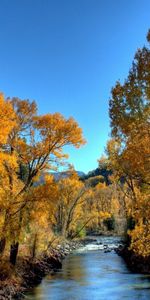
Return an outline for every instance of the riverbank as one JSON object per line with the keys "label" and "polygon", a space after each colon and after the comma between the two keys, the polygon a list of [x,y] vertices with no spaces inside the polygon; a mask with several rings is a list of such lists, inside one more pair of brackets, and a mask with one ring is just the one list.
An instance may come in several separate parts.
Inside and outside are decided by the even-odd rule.
{"label": "riverbank", "polygon": [[[136,274],[130,271],[123,259],[114,251],[115,247],[121,245],[121,238],[114,237],[99,236],[95,242],[91,241],[85,246],[80,248],[69,255],[63,260],[62,269],[52,274],[47,276],[42,280],[41,284],[26,293],[26,298],[29,300],[58,300],[69,299],[80,300],[78,299],[87,300],[92,300],[109,299],[113,300],[120,299],[132,299],[136,300],[140,299],[149,300],[150,283],[150,279],[149,275]],[[106,248],[112,251],[105,251]]]}
{"label": "riverbank", "polygon": [[48,252],[39,257],[34,259],[30,258],[22,259],[24,258],[18,258],[18,261],[15,267],[11,266],[8,262],[5,261],[1,262],[0,269],[0,300],[15,299],[20,299],[24,298],[24,293],[40,283],[45,276],[52,273],[56,271],[62,267],[62,260],[70,253],[74,250],[86,245],[90,242],[90,238],[87,238],[78,240],[70,241],[64,241],[52,248]]}
{"label": "riverbank", "polygon": [[132,250],[129,250],[127,245],[123,245],[125,246],[121,246],[117,249],[116,250],[117,254],[121,256],[125,261],[128,267],[132,272],[137,273],[146,274],[150,274],[150,256],[146,257],[136,255]]}

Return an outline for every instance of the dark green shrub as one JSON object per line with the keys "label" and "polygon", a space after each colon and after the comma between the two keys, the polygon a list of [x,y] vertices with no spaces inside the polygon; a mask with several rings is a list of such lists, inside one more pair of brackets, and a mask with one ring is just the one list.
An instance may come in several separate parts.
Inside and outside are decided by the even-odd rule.
{"label": "dark green shrub", "polygon": [[127,230],[133,230],[135,227],[135,221],[131,215],[129,218],[128,216],[127,223]]}
{"label": "dark green shrub", "polygon": [[83,228],[82,229],[83,225],[84,224],[78,224],[76,228],[76,235],[81,238],[82,238],[86,236],[86,228],[85,227]]}
{"label": "dark green shrub", "polygon": [[103,223],[106,227],[108,231],[111,231],[115,229],[115,219],[113,215],[112,217],[110,217],[104,220]]}

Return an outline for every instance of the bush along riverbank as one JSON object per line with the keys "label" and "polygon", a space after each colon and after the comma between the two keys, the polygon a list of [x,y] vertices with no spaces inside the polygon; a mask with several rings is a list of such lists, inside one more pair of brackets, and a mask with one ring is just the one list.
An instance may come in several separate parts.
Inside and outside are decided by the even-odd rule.
{"label": "bush along riverbank", "polygon": [[128,267],[132,272],[144,274],[150,274],[150,256],[144,257],[141,255],[136,255],[136,254],[132,249],[131,251],[127,245],[123,245],[125,246],[119,246],[116,250],[117,254],[121,256],[125,261]]}
{"label": "bush along riverbank", "polygon": [[89,239],[82,239],[84,240],[65,241],[61,244],[57,244],[57,246],[53,247],[46,253],[39,257],[34,259],[30,258],[22,259],[24,258],[18,258],[18,262],[15,267],[3,260],[0,264],[0,300],[15,299],[20,299],[24,298],[24,292],[35,286],[41,282],[44,276],[45,276],[56,271],[62,267],[62,260],[70,253],[74,250],[85,245],[89,242]]}

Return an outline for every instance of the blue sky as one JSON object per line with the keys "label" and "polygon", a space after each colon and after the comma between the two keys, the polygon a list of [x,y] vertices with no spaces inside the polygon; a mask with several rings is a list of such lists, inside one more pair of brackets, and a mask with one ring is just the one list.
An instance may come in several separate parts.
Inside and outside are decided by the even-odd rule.
{"label": "blue sky", "polygon": [[0,69],[1,73],[0,80],[0,90],[7,96],[17,96],[23,99],[36,100],[40,114],[51,113],[58,111],[67,117],[73,116],[83,129],[84,134],[88,144],[79,150],[67,148],[70,158],[69,162],[75,165],[75,169],[87,172],[97,167],[97,160],[103,153],[110,132],[108,112],[108,103],[110,95],[110,91],[116,80],[122,80],[126,77],[136,49],[146,44],[146,36],[150,23],[150,0],[144,0],[51,0],[0,0]]}

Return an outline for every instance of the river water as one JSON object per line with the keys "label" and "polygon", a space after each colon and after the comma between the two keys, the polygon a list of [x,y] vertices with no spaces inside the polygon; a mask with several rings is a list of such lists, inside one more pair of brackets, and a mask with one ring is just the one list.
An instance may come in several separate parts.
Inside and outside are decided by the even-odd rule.
{"label": "river water", "polygon": [[119,243],[117,238],[103,238],[98,238],[99,245],[95,242],[79,249],[64,259],[62,269],[52,275],[47,276],[42,282],[42,283],[26,295],[26,299],[31,300],[123,300],[121,299],[130,300],[150,300],[150,276],[138,274],[134,274],[130,272],[122,258],[113,251],[109,252],[104,251],[102,244],[108,245],[110,249]]}

